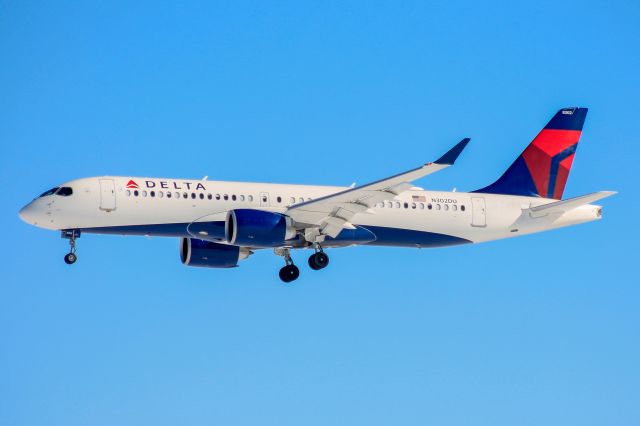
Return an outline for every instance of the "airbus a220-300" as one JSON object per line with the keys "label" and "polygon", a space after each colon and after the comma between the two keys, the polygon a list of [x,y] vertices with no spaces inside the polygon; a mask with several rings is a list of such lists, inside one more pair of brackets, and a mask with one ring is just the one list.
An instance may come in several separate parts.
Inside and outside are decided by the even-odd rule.
{"label": "airbus a220-300", "polygon": [[587,113],[587,108],[563,108],[556,114],[501,177],[489,186],[470,192],[423,190],[411,182],[452,166],[469,141],[466,137],[438,159],[413,169],[362,186],[342,187],[137,177],[102,176],[72,180],[48,190],[24,207],[18,214],[24,221],[35,226],[58,231],[69,240],[70,252],[63,258],[69,265],[77,261],[76,240],[82,233],[157,236],[178,238],[180,258],[185,265],[214,268],[231,268],[261,249],[269,249],[285,260],[278,274],[284,283],[298,279],[299,271],[291,256],[293,249],[308,249],[313,251],[307,261],[312,270],[321,270],[329,265],[326,249],[362,245],[419,248],[452,246],[514,237],[601,219],[602,207],[590,204],[615,193],[608,190],[562,200],[562,197]]}

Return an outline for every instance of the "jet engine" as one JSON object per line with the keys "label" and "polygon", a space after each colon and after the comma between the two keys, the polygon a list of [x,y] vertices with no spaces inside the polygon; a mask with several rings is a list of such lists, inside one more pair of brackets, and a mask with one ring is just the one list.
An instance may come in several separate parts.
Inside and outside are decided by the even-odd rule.
{"label": "jet engine", "polygon": [[228,268],[235,267],[239,261],[245,259],[252,253],[249,249],[236,246],[216,243],[190,238],[182,238],[180,241],[180,256],[181,260],[184,265],[201,267],[218,268]]}
{"label": "jet engine", "polygon": [[258,247],[275,247],[282,246],[287,241],[297,236],[296,230],[292,225],[292,219],[282,214],[259,210],[249,209],[236,209],[228,212],[225,224],[225,233],[226,241],[230,244],[241,246]]}

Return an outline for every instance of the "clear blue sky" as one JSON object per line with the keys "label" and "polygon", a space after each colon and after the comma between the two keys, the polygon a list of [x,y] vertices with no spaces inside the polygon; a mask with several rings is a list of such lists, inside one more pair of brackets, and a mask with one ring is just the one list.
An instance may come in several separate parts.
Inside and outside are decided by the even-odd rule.
{"label": "clear blue sky", "polygon": [[[5,1],[0,8],[0,175],[4,194],[0,199],[3,236],[0,294],[0,424],[7,425],[348,425],[636,425],[640,423],[640,280],[638,276],[638,99],[640,95],[640,4],[636,1],[457,2],[220,2],[51,2]],[[260,252],[234,270],[205,270],[181,266],[175,239],[83,235],[79,242],[79,262],[70,268],[61,261],[68,247],[57,233],[29,227],[18,219],[17,210],[43,190],[72,178],[106,174],[347,185],[383,177],[434,159],[464,136],[473,140],[455,167],[419,182],[426,188],[470,190],[489,184],[506,168],[558,108],[584,105],[591,109],[564,196],[574,196],[598,190],[619,190],[620,194],[604,201],[604,221],[543,234],[473,246],[431,250],[356,248],[331,251],[331,267],[318,273],[303,267],[300,281],[289,287],[276,278],[282,261],[269,252]],[[294,256],[304,266],[307,252]]]}

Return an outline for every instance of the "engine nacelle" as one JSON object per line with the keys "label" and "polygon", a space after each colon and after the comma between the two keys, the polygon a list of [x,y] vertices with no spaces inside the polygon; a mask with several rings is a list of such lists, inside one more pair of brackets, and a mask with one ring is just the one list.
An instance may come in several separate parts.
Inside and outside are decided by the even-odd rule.
{"label": "engine nacelle", "polygon": [[183,264],[190,266],[217,268],[228,268],[235,267],[239,261],[248,257],[251,253],[248,249],[235,246],[216,243],[190,238],[182,238],[180,241],[180,257]]}
{"label": "engine nacelle", "polygon": [[226,241],[230,244],[242,246],[257,247],[277,247],[283,245],[285,241],[294,238],[297,234],[290,218],[282,214],[259,210],[249,209],[236,209],[228,212],[225,224],[225,233]]}

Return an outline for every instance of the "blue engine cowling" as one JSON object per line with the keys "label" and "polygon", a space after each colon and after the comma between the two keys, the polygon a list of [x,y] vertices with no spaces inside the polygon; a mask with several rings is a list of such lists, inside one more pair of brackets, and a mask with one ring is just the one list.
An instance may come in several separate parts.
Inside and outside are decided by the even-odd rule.
{"label": "blue engine cowling", "polygon": [[227,242],[234,245],[254,247],[275,247],[282,246],[286,241],[296,237],[296,231],[292,224],[292,219],[282,214],[265,211],[250,209],[236,209],[228,212],[225,224],[225,237]]}
{"label": "blue engine cowling", "polygon": [[248,250],[237,246],[221,244],[190,238],[182,238],[180,242],[180,256],[183,264],[190,266],[217,268],[228,268],[235,267],[239,261],[247,257],[252,253]]}

